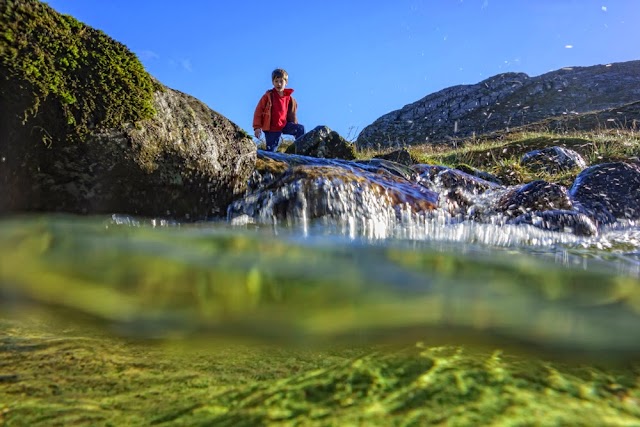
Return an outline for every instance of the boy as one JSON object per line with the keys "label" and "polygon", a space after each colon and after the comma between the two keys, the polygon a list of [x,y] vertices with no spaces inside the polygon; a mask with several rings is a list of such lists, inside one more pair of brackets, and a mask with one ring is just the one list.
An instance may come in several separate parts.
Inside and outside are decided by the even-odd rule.
{"label": "boy", "polygon": [[305,133],[303,125],[297,123],[297,103],[291,95],[294,89],[285,89],[288,81],[288,73],[283,69],[277,69],[272,72],[272,81],[274,88],[267,91],[261,98],[254,112],[253,125],[255,137],[259,139],[263,131],[265,135],[266,147],[268,151],[276,151],[280,137],[283,133],[288,135],[292,135],[297,139]]}

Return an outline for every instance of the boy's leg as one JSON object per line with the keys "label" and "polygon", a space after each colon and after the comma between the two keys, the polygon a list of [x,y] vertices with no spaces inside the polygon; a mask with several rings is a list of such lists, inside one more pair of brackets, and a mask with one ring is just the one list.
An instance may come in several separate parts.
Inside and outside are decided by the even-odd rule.
{"label": "boy's leg", "polygon": [[304,126],[300,124],[296,124],[292,122],[288,122],[285,126],[282,131],[282,133],[289,135],[293,135],[295,139],[297,139],[305,133],[305,131]]}
{"label": "boy's leg", "polygon": [[276,151],[281,134],[281,132],[274,132],[264,131],[265,137],[266,146],[266,150],[269,151],[275,152]]}

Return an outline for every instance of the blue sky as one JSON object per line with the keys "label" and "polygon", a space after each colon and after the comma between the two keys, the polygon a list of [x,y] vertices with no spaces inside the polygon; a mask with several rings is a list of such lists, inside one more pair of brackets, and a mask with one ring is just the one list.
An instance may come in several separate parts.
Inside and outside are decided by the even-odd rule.
{"label": "blue sky", "polygon": [[523,72],[535,76],[567,66],[585,66],[640,59],[638,44],[640,37],[640,0],[396,0],[392,1],[338,0],[259,1],[225,0],[52,0],[46,2],[59,12],[68,14],[122,42],[137,55],[149,72],[167,86],[191,94],[251,133],[252,114],[259,98],[271,86],[270,72],[279,66],[289,72],[289,83],[299,104],[299,118],[308,130],[324,124],[350,139],[380,116],[442,89],[459,84],[472,84],[502,72]]}

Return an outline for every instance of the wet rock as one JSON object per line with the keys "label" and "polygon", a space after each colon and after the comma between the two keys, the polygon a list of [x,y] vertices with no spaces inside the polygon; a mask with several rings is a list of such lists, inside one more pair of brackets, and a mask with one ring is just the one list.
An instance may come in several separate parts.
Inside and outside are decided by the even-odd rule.
{"label": "wet rock", "polygon": [[576,203],[579,210],[596,219],[599,223],[604,224],[613,222],[617,219],[628,219],[633,220],[640,219],[640,167],[634,164],[619,162],[595,165],[583,170],[577,177],[569,191],[570,196]]}
{"label": "wet rock", "polygon": [[573,210],[573,205],[566,188],[560,185],[540,180],[537,180],[515,188],[502,196],[496,205],[497,211],[501,212],[508,217],[517,217],[524,213],[535,211],[562,210]]}
{"label": "wet rock", "polygon": [[458,189],[474,194],[479,194],[491,188],[499,187],[497,184],[493,183],[455,169],[437,165],[427,165],[422,164],[418,165],[414,165],[410,168],[418,174],[418,182],[427,188],[448,191],[452,191]]}
{"label": "wet rock", "polygon": [[418,164],[411,166],[411,169],[418,174],[418,181],[424,186],[428,188],[435,188],[435,180],[438,174],[443,171],[450,169],[439,165],[434,165]]}
{"label": "wet rock", "polygon": [[402,164],[391,161],[378,158],[373,158],[375,159],[356,161],[355,163],[370,171],[376,172],[385,171],[392,174],[410,181],[417,181],[417,173],[410,168]]}
{"label": "wet rock", "polygon": [[499,178],[492,174],[470,166],[462,164],[455,168],[467,174],[472,175],[481,179],[487,181],[500,185],[503,185],[503,182]]}
{"label": "wet rock", "polygon": [[[231,205],[228,214],[230,219],[245,215],[261,221],[269,221],[275,219],[293,222],[320,218],[335,219],[341,221],[352,220],[358,222],[367,221],[393,223],[405,215],[430,212],[437,208],[438,194],[387,169],[394,162],[379,161],[385,163],[385,167],[375,166],[338,160],[316,159],[309,157],[280,155],[276,153],[259,152],[258,165],[265,170],[260,171],[261,180],[254,180],[251,191]],[[283,164],[289,165],[286,169],[281,168]],[[271,173],[269,179],[263,178]],[[262,158],[271,159],[266,162]]]}
{"label": "wet rock", "polygon": [[335,158],[348,160],[352,160],[356,158],[353,145],[347,141],[336,132],[325,126],[318,126],[302,136],[295,141],[295,154],[321,158]]}
{"label": "wet rock", "polygon": [[466,216],[469,209],[475,204],[476,196],[485,192],[490,189],[501,187],[496,184],[482,179],[455,169],[449,169],[447,168],[439,172],[435,178],[436,188],[440,188],[444,193],[444,205],[449,213],[454,216]]}
{"label": "wet rock", "polygon": [[584,169],[587,165],[584,159],[575,151],[559,146],[555,146],[529,152],[523,156],[520,163],[526,167],[533,171],[543,171],[549,173],[557,173],[577,169]]}
{"label": "wet rock", "polygon": [[[391,225],[407,218],[423,221],[425,216],[410,216],[425,213],[431,219],[434,215],[455,221],[473,221],[496,224],[531,225],[544,230],[570,233],[580,236],[595,236],[604,222],[595,214],[570,197],[568,189],[560,185],[539,180],[515,187],[505,187],[447,167],[421,164],[408,167],[382,159],[373,159],[369,161],[348,161],[336,159],[325,159],[259,151],[256,171],[250,182],[250,192],[230,208],[230,218],[246,215],[264,221],[278,220],[297,221],[319,218],[331,218],[345,225],[364,220]],[[638,168],[631,164],[628,168]]]}
{"label": "wet rock", "polygon": [[255,168],[249,179],[247,186],[247,192],[251,192],[263,187],[270,185],[286,172],[290,168],[289,164],[283,161],[263,156],[265,152],[259,149]]}
{"label": "wet rock", "polygon": [[467,192],[474,194],[479,194],[484,192],[489,189],[499,187],[499,185],[467,173],[454,169],[446,169],[439,172],[436,178],[445,189],[453,189],[460,188]]}
{"label": "wet rock", "polygon": [[521,225],[525,224],[534,226],[541,229],[550,231],[571,233],[580,236],[598,236],[598,230],[594,221],[586,215],[575,211],[561,210],[550,210],[548,211],[542,211],[529,212],[519,216],[509,221],[508,224]]}

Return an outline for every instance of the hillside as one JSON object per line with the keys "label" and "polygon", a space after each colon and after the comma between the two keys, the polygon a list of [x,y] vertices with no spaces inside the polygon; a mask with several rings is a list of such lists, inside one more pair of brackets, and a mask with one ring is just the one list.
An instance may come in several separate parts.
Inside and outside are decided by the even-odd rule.
{"label": "hillside", "polygon": [[632,128],[640,123],[640,60],[603,65],[565,68],[534,77],[521,73],[508,73],[500,74],[473,85],[460,85],[438,91],[400,109],[384,115],[362,130],[356,141],[358,148],[372,148],[444,142],[452,139],[484,134],[524,126],[560,128],[568,130],[591,130],[601,127],[619,127]]}

